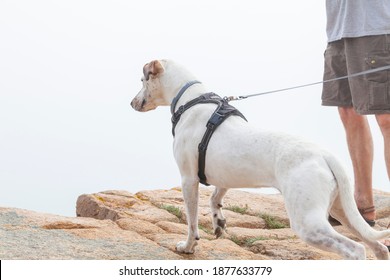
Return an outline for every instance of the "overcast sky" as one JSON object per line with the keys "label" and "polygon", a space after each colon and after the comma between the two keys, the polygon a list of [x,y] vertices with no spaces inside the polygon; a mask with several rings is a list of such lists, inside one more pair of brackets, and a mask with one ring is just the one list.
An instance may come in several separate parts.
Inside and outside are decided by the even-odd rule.
{"label": "overcast sky", "polygon": [[[241,1],[178,0],[106,1],[1,0],[0,5],[0,206],[15,207],[64,215],[74,216],[77,197],[82,194],[114,189],[126,190],[134,193],[146,189],[167,189],[180,185],[180,177],[172,153],[172,140],[169,107],[163,107],[149,113],[140,113],[131,109],[129,103],[141,88],[142,66],[155,58],[173,59],[186,66],[211,90],[223,96],[249,94],[314,82],[322,79],[323,53],[326,46],[324,1],[303,0]],[[344,133],[335,108],[320,106],[321,85],[308,88],[254,98],[234,103],[245,115],[250,122],[260,127],[278,130],[301,136],[335,153],[352,173]],[[383,158],[382,140],[375,122],[370,117],[376,146],[374,181],[375,188],[390,191]]]}

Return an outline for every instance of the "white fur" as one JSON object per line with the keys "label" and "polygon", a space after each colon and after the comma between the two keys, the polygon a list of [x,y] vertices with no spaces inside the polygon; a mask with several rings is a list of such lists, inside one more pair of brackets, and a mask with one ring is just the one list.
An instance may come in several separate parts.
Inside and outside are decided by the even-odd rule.
{"label": "white fur", "polygon": [[[376,240],[390,236],[390,230],[378,232],[370,227],[360,215],[354,201],[352,187],[342,166],[334,156],[312,144],[286,134],[262,130],[254,127],[239,117],[233,116],[227,119],[215,132],[210,141],[207,152],[205,173],[209,183],[216,187],[210,201],[215,235],[220,236],[225,226],[225,219],[221,210],[222,199],[228,188],[248,188],[275,187],[283,194],[291,226],[300,238],[313,246],[336,253],[347,259],[364,259],[366,255],[364,246],[336,232],[328,222],[329,213],[345,225],[371,248],[378,259],[389,259],[387,247]],[[199,237],[198,228],[198,145],[205,131],[205,126],[216,106],[211,104],[196,105],[184,113],[176,127],[173,147],[175,159],[180,170],[189,231],[187,240],[177,243],[178,252],[193,253]],[[186,83],[196,79],[193,75],[181,66],[169,60],[162,60],[148,63],[144,69],[152,71],[149,80],[143,79],[143,88],[131,103],[137,111],[147,111],[163,105],[170,105],[176,94]],[[202,94],[207,92],[203,84],[195,84],[187,90],[177,104],[176,109],[180,106]],[[153,68],[151,63],[158,66]]]}

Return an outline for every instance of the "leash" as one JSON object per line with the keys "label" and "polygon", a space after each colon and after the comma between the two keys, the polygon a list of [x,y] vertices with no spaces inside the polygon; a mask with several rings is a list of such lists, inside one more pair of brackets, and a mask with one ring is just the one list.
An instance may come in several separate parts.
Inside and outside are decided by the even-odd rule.
{"label": "leash", "polygon": [[390,70],[390,65],[385,66],[372,69],[371,69],[360,72],[344,76],[330,79],[312,83],[301,85],[286,88],[269,91],[252,94],[247,95],[235,96],[224,97],[225,100],[229,102],[230,101],[237,101],[245,99],[252,97],[270,94],[280,92],[287,91],[295,89],[307,87],[320,84],[323,84],[335,81],[351,78],[382,71],[386,70]]}

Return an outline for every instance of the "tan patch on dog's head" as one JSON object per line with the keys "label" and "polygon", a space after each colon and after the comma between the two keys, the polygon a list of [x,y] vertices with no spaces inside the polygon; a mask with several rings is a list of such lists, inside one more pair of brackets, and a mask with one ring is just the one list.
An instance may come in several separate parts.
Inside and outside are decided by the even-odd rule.
{"label": "tan patch on dog's head", "polygon": [[143,69],[144,76],[146,81],[148,81],[151,75],[152,77],[152,78],[165,71],[164,70],[164,69],[160,62],[157,60],[155,60],[151,62],[146,64],[145,65]]}

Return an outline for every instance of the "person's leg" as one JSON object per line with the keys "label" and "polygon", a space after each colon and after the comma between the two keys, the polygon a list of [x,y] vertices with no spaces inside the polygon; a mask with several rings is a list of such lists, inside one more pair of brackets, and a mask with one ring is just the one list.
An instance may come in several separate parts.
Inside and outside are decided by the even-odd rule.
{"label": "person's leg", "polygon": [[355,187],[355,199],[358,207],[362,212],[363,217],[367,220],[375,220],[375,211],[373,198],[372,183],[373,148],[373,143],[370,128],[366,116],[357,114],[353,107],[339,107],[339,114],[345,129],[348,147],[354,171]]}
{"label": "person's leg", "polygon": [[387,171],[387,173],[390,180],[390,114],[378,114],[380,115],[376,115],[376,117],[377,121],[382,133],[384,142],[384,150],[385,160]]}
{"label": "person's leg", "polygon": [[[388,176],[390,181],[390,114],[379,114],[381,115],[376,115],[376,117],[377,121],[382,133],[384,142],[384,148],[385,160],[387,171]],[[385,240],[383,243],[388,247],[388,248],[390,252],[390,240]],[[389,229],[390,225],[389,223],[388,227]]]}

